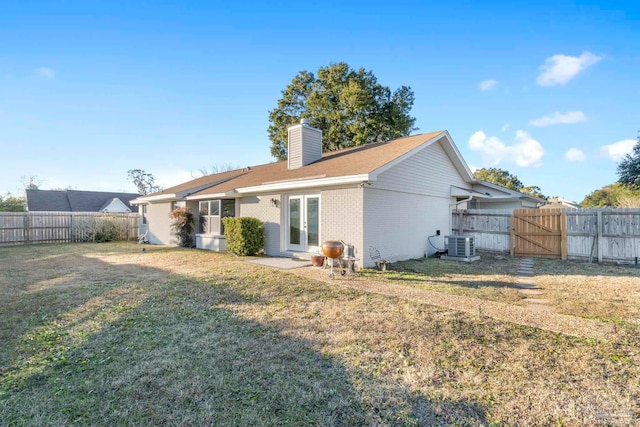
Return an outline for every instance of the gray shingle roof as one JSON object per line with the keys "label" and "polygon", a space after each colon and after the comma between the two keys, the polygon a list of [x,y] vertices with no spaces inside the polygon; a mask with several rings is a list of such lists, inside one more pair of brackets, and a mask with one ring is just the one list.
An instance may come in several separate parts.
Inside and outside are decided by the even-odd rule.
{"label": "gray shingle roof", "polygon": [[103,192],[68,190],[64,191],[54,190],[26,190],[28,211],[50,211],[73,212],[98,212],[110,201],[115,198],[118,198],[134,212],[138,211],[137,206],[130,205],[130,201],[140,196],[139,194],[130,193]]}

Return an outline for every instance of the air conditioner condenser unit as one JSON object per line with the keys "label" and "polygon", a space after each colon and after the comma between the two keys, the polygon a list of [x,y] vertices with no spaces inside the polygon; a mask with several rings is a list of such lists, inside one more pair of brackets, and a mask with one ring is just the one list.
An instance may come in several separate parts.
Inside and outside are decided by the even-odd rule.
{"label": "air conditioner condenser unit", "polygon": [[446,257],[453,259],[462,259],[472,261],[480,258],[476,256],[474,236],[468,235],[450,235],[445,237],[445,249],[447,253]]}

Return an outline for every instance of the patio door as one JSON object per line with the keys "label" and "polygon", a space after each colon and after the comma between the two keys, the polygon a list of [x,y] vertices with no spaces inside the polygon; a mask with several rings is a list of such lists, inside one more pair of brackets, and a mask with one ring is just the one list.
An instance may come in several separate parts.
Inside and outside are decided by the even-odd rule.
{"label": "patio door", "polygon": [[309,252],[315,252],[320,250],[319,233],[320,195],[301,195],[288,197],[287,212],[288,225],[287,240],[287,249],[292,251]]}

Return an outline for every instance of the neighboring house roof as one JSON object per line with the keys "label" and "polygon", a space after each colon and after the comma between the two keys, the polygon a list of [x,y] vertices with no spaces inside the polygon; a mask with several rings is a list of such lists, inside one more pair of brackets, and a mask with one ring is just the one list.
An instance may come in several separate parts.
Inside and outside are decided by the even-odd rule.
{"label": "neighboring house roof", "polygon": [[566,208],[577,209],[581,207],[578,203],[565,199],[561,197],[556,197],[554,198],[549,198],[548,203],[550,203],[541,207],[549,209],[558,208]]}
{"label": "neighboring house roof", "polygon": [[490,198],[496,200],[514,199],[523,200],[539,204],[546,203],[546,200],[541,198],[506,188],[486,181],[477,180],[473,187],[475,191],[480,193],[490,195]]}
{"label": "neighboring house roof", "polygon": [[73,212],[100,212],[114,201],[114,199],[118,199],[122,204],[133,212],[137,212],[137,207],[130,205],[130,201],[141,195],[134,193],[96,192],[92,191],[62,190],[26,190],[28,211]]}
{"label": "neighboring house roof", "polygon": [[288,169],[287,161],[266,164],[204,177],[146,196],[139,197],[134,203],[139,203],[185,197],[196,200],[214,197],[228,197],[238,194],[255,192],[359,182],[376,179],[377,175],[429,145],[439,141],[462,176],[470,182],[474,181],[472,175],[446,130],[405,137],[385,142],[373,143],[323,154],[322,159],[297,169]]}
{"label": "neighboring house roof", "polygon": [[107,201],[103,205],[99,210],[99,212],[125,213],[129,213],[133,210],[128,206],[123,201],[116,197]]}
{"label": "neighboring house roof", "polygon": [[32,190],[26,189],[27,207],[28,211],[56,211],[67,212],[71,211],[70,203],[66,193],[66,191],[46,190]]}

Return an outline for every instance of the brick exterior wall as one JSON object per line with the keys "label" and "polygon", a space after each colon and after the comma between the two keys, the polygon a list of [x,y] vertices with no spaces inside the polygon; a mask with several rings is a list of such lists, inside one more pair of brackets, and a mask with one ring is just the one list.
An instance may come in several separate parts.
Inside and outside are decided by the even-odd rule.
{"label": "brick exterior wall", "polygon": [[[269,195],[265,195],[244,197],[240,199],[236,216],[249,217],[253,217],[257,218],[263,222],[265,227],[265,254],[272,256],[277,256],[281,254],[280,248],[281,242],[281,219],[282,211],[285,207],[282,204],[282,199],[280,194],[273,194]],[[277,200],[277,206],[272,206],[271,199]]]}
{"label": "brick exterior wall", "polygon": [[361,266],[365,253],[363,249],[363,229],[362,216],[364,211],[363,206],[363,188],[357,187],[327,190],[321,191],[321,220],[320,241],[321,243],[327,240],[341,240],[348,244],[353,244],[355,247],[355,256],[362,260],[356,264]]}

